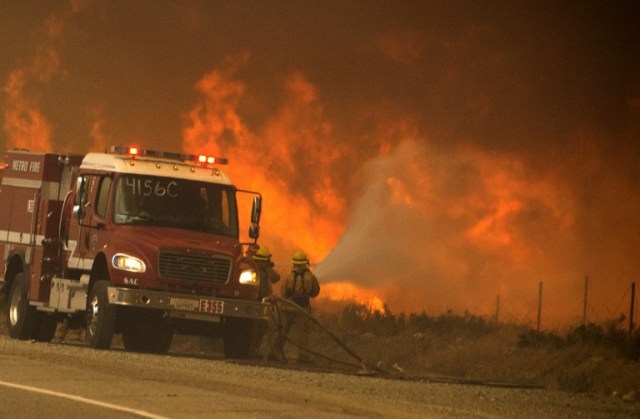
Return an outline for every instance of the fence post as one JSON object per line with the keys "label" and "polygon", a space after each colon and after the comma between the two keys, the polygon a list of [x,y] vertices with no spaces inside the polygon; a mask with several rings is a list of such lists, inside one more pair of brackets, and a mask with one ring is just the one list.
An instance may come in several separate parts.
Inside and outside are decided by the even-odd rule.
{"label": "fence post", "polygon": [[541,320],[542,302],[543,284],[542,280],[539,284],[539,294],[538,305],[537,326],[537,330],[538,334],[540,332],[541,324]]}
{"label": "fence post", "polygon": [[586,326],[587,322],[587,316],[588,296],[589,276],[585,275],[584,291],[583,312],[583,323],[582,321],[583,326]]}
{"label": "fence post", "polygon": [[630,338],[633,334],[634,326],[634,320],[635,290],[636,283],[632,281],[631,290],[631,297],[629,321],[629,332]]}

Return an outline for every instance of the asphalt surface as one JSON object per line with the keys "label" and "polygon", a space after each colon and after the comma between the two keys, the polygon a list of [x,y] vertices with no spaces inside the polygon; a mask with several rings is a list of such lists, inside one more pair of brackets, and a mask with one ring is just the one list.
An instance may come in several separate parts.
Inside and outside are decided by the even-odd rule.
{"label": "asphalt surface", "polygon": [[640,404],[582,394],[575,395],[542,389],[520,389],[399,380],[233,363],[225,360],[200,357],[196,354],[172,353],[163,356],[132,353],[117,349],[97,351],[81,345],[47,344],[12,340],[0,335],[0,418],[111,418],[115,417],[180,418],[296,418],[379,417],[410,418],[439,417],[450,418],[507,417],[532,418],[549,417],[640,418]]}

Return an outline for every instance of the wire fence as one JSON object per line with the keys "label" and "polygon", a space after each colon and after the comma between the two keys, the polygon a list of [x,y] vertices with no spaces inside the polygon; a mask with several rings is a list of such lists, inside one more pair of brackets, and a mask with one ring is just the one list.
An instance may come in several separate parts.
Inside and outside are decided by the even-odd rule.
{"label": "wire fence", "polygon": [[[555,292],[554,288],[540,281],[542,292],[532,292],[531,297],[524,301],[520,300],[514,301],[500,295],[496,295],[495,310],[491,316],[494,320],[505,323],[525,324],[534,327],[544,329],[584,325],[591,323],[600,323],[615,324],[619,327],[627,327],[631,333],[638,329],[638,312],[637,295],[635,281],[623,287],[613,288],[609,287],[608,293],[619,297],[611,299],[594,299],[591,293],[595,289],[593,279],[589,278],[585,283],[585,289],[581,295],[572,297],[574,301],[563,308],[566,319],[559,321],[549,321],[547,315],[546,296]],[[575,308],[575,314],[567,313],[568,307]]]}

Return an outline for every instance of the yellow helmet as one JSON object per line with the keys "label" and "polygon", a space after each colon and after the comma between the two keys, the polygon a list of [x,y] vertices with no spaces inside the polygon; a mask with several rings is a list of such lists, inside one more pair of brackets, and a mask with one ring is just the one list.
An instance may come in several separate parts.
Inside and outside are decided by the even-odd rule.
{"label": "yellow helmet", "polygon": [[268,261],[272,256],[268,248],[264,246],[260,246],[260,247],[253,256],[253,259],[259,261]]}
{"label": "yellow helmet", "polygon": [[292,263],[295,265],[305,265],[309,263],[309,261],[306,255],[303,251],[299,250],[294,253],[294,254],[292,258]]}

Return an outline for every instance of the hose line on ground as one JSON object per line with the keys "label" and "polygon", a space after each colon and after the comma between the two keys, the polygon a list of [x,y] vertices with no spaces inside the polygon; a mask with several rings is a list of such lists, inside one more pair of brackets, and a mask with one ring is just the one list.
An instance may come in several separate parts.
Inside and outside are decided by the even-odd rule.
{"label": "hose line on ground", "polygon": [[[268,298],[272,305],[272,309],[276,314],[275,324],[278,335],[277,341],[279,346],[275,352],[286,362],[287,360],[283,350],[284,339],[285,340],[302,350],[329,361],[356,368],[359,368],[365,372],[372,371],[385,374],[397,374],[397,371],[390,371],[370,364],[349,348],[333,333],[325,327],[313,316],[303,308],[294,302],[288,299],[276,296]],[[293,341],[287,336],[283,336],[282,311],[280,306],[284,304],[292,308],[297,312],[301,313],[339,345],[346,353],[358,362],[357,365],[335,359],[312,350],[301,345]]]}
{"label": "hose line on ground", "polygon": [[[285,340],[300,349],[331,362],[355,368],[360,368],[359,373],[368,373],[373,372],[381,374],[391,378],[397,378],[442,383],[453,383],[457,384],[478,385],[493,387],[536,389],[544,388],[542,386],[531,383],[516,383],[491,380],[435,375],[409,376],[400,368],[392,370],[382,368],[378,366],[371,365],[349,348],[333,333],[326,328],[314,317],[307,311],[292,301],[287,299],[276,296],[272,296],[269,300],[272,310],[276,315],[274,321],[278,334],[278,352],[282,362],[286,363],[287,361],[283,348]],[[325,333],[335,341],[343,350],[358,362],[357,365],[330,357],[307,348],[292,340],[287,336],[283,336],[282,313],[281,305],[285,304],[301,313],[309,319]]]}

